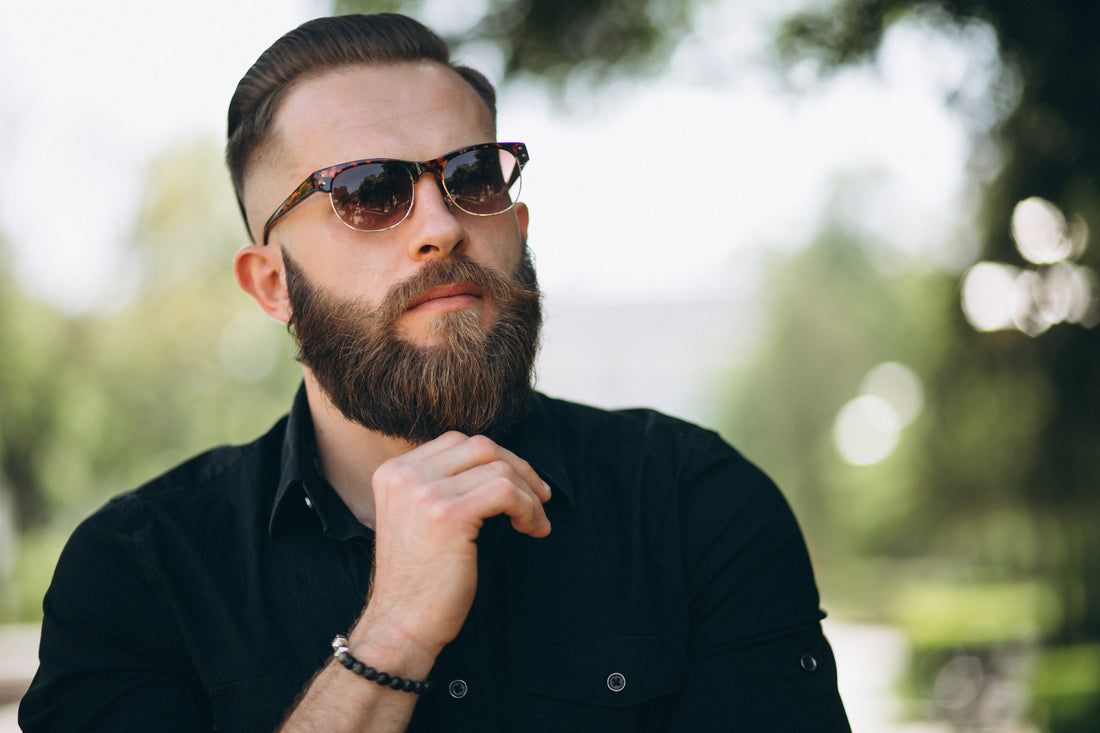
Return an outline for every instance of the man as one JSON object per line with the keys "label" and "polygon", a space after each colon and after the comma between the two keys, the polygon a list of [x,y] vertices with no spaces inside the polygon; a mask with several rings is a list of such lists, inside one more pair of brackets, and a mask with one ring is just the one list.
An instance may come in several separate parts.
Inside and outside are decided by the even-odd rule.
{"label": "man", "polygon": [[528,209],[514,200],[527,151],[521,143],[496,143],[494,91],[481,74],[450,63],[445,45],[428,29],[401,15],[324,18],[305,24],[273,45],[241,81],[230,107],[227,158],[253,243],[235,257],[235,278],[267,314],[293,326],[305,378],[288,417],[252,445],[217,449],[108,504],[73,533],[44,603],[41,667],[19,713],[25,730],[153,730],[452,731],[847,731],[831,652],[821,633],[817,593],[800,533],[782,498],[766,478],[713,434],[649,411],[604,412],[539,396],[529,388],[540,320],[538,289],[526,246]]}

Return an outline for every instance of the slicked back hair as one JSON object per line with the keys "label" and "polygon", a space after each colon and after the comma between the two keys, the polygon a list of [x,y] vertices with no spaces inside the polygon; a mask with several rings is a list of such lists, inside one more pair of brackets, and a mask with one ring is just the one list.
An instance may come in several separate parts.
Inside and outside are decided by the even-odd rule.
{"label": "slicked back hair", "polygon": [[271,141],[273,121],[281,103],[297,83],[330,71],[354,66],[431,60],[453,69],[474,89],[485,103],[496,126],[496,96],[494,88],[484,75],[473,69],[452,63],[448,44],[433,31],[409,17],[397,14],[346,15],[314,19],[285,34],[263,53],[240,81],[229,104],[226,158],[239,206],[247,228],[243,194],[244,179],[257,156]]}

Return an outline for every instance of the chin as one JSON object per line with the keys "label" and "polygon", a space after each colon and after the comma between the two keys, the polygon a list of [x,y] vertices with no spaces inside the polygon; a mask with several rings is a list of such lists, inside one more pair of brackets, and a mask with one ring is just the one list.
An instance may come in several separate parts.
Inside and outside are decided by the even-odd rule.
{"label": "chin", "polygon": [[467,344],[474,342],[484,342],[493,323],[493,317],[484,309],[461,309],[432,314],[418,329],[403,327],[399,333],[400,338],[410,344],[429,348],[450,347],[461,341]]}

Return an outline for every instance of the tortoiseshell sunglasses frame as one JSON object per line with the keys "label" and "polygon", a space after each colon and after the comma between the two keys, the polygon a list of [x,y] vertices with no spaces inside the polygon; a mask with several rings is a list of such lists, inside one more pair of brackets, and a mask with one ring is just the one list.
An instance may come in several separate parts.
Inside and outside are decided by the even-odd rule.
{"label": "tortoiseshell sunglasses frame", "polygon": [[[335,205],[331,198],[332,187],[335,177],[343,171],[366,164],[378,164],[382,163],[401,166],[409,173],[413,184],[404,215],[392,225],[376,230],[356,230],[361,231],[384,231],[397,226],[407,218],[412,209],[415,198],[415,184],[425,172],[430,172],[435,176],[448,200],[464,212],[477,216],[492,216],[510,210],[514,204],[498,212],[480,214],[466,210],[456,201],[448,190],[443,175],[445,167],[451,160],[468,152],[489,149],[505,150],[513,155],[517,162],[517,175],[530,159],[525,143],[513,142],[492,142],[459,148],[433,160],[420,162],[386,158],[363,159],[334,165],[314,172],[302,182],[294,192],[289,195],[266,222],[263,234],[263,245],[267,245],[269,233],[278,220],[309,196],[318,191],[328,193],[335,213]],[[337,213],[338,218],[348,227],[353,228]],[[508,191],[516,180],[514,176],[507,186]]]}

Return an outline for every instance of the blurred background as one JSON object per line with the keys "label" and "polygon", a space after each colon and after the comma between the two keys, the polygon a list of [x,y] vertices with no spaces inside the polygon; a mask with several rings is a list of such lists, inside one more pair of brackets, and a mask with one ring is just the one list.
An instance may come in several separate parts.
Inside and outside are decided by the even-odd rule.
{"label": "blurred background", "polygon": [[285,412],[299,378],[289,335],[262,315],[231,281],[231,256],[247,241],[220,158],[227,101],[246,67],[280,34],[308,18],[332,12],[398,10],[413,14],[452,38],[458,59],[486,71],[500,92],[500,139],[526,141],[532,153],[521,196],[532,209],[531,239],[548,309],[538,386],[550,394],[611,407],[650,405],[715,428],[778,481],[799,517],[810,545],[855,731],[1096,731],[1100,716],[1100,355],[1100,254],[1091,231],[1100,231],[1100,5],[1090,1],[924,0],[341,0],[157,3],[6,3],[0,13],[0,519],[0,702],[15,702],[33,671],[41,600],[62,544],[76,523],[111,496],[216,443],[249,441]]}

